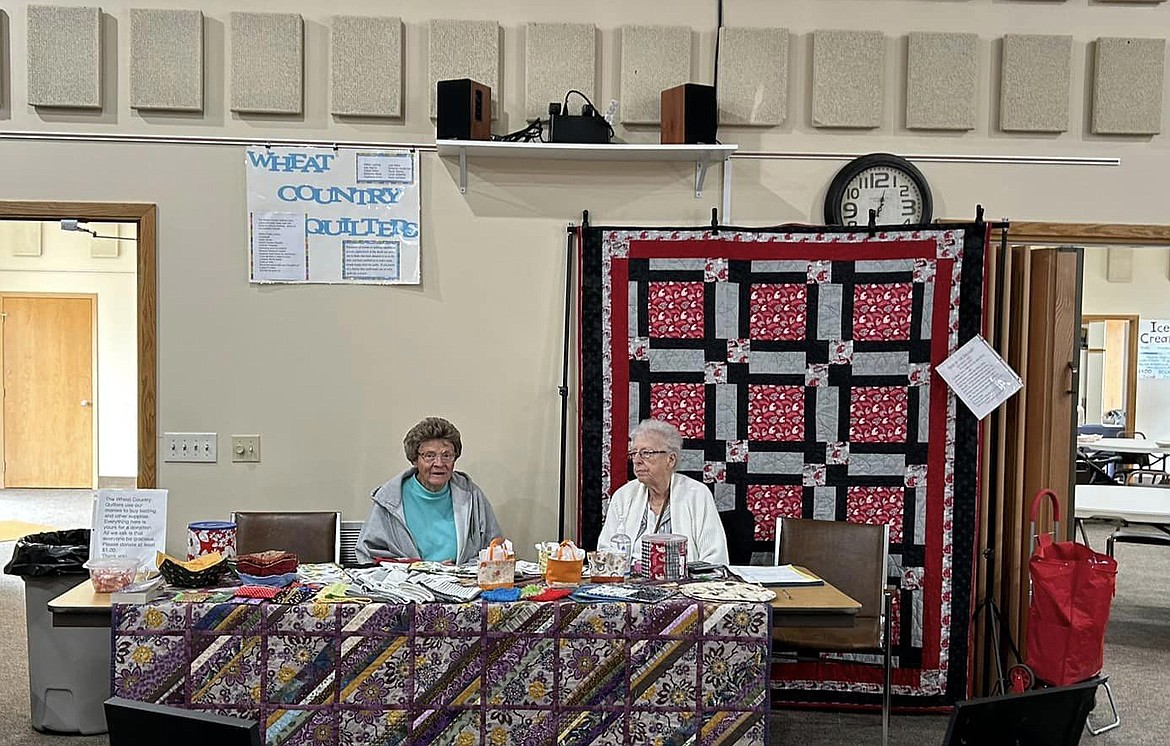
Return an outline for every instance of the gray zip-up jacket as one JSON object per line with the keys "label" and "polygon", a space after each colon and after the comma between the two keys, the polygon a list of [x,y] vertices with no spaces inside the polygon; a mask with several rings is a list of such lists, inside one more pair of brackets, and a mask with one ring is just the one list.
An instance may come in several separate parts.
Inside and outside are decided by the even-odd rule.
{"label": "gray zip-up jacket", "polygon": [[[402,499],[402,485],[405,479],[413,478],[418,470],[411,467],[386,482],[372,493],[373,509],[359,536],[355,552],[360,563],[371,563],[377,558],[416,558],[421,555],[407,526]],[[457,542],[457,564],[463,564],[478,558],[479,551],[489,545],[492,539],[503,535],[490,504],[483,492],[465,472],[453,471],[450,483]]]}

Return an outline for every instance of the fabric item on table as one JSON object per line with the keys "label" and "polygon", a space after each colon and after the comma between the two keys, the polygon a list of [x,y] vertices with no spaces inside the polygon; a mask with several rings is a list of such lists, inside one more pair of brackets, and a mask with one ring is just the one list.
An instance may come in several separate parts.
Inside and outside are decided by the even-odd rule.
{"label": "fabric item on table", "polygon": [[312,599],[317,594],[317,590],[301,585],[294,585],[283,589],[273,596],[272,600],[278,604],[289,605],[293,605],[305,603]]}
{"label": "fabric item on table", "polygon": [[235,589],[235,595],[239,597],[265,599],[271,599],[279,593],[280,589],[277,587],[265,585],[243,585]]}
{"label": "fabric item on table", "polygon": [[526,584],[521,589],[521,594],[522,598],[527,599],[540,594],[545,590],[545,586],[538,584]]}
{"label": "fabric item on table", "polygon": [[556,601],[570,596],[573,591],[567,588],[544,588],[542,591],[534,595],[526,596],[526,600],[541,602]]}
{"label": "fabric item on table", "polygon": [[776,595],[775,591],[761,586],[741,582],[724,580],[687,583],[680,585],[679,592],[688,597],[703,601],[722,602],[732,602],[736,601],[751,602],[769,602],[775,599]]}
{"label": "fabric item on table", "polygon": [[330,562],[326,563],[303,563],[298,566],[296,572],[300,581],[306,583],[328,584],[335,582],[347,582],[349,577],[344,569],[338,563]]}
{"label": "fabric item on table", "polygon": [[[846,228],[785,227],[758,231],[591,228],[582,230],[580,317],[581,523],[585,546],[598,539],[613,492],[633,476],[627,458],[630,426],[650,416],[675,424],[684,438],[678,471],[709,486],[720,510],[750,511],[755,517],[753,551],[772,553],[777,517],[786,516],[889,525],[890,534],[889,582],[897,587],[892,613],[895,704],[911,707],[947,706],[969,694],[971,614],[978,498],[979,424],[934,372],[937,366],[981,330],[987,225],[953,224],[860,232]],[[882,676],[868,665],[876,658],[776,664],[774,682],[779,700],[876,705]]]}
{"label": "fabric item on table", "polygon": [[237,557],[237,572],[241,572],[255,576],[270,576],[279,575],[296,571],[298,567],[298,557],[293,553],[277,550],[267,550],[262,552],[244,554]]}
{"label": "fabric item on table", "polygon": [[280,588],[288,586],[298,581],[299,576],[297,572],[286,573],[278,575],[266,576],[257,576],[238,571],[236,572],[241,581],[247,585],[256,586],[268,586],[276,588]]}
{"label": "fabric item on table", "polygon": [[334,583],[325,586],[319,590],[313,598],[313,601],[317,603],[367,603],[372,600],[367,597],[356,594],[351,594],[349,585],[345,583]]}
{"label": "fabric item on table", "polygon": [[480,595],[483,600],[491,602],[511,602],[518,601],[521,595],[520,590],[516,588],[499,588],[497,589],[491,589],[482,591]]}
{"label": "fabric item on table", "polygon": [[614,603],[333,604],[280,605],[265,603],[115,605],[112,611],[111,694],[139,701],[242,716],[260,723],[265,744],[545,744],[700,743],[715,746],[761,746],[769,742],[767,668],[771,608],[761,604],[708,604],[684,598],[653,605]]}

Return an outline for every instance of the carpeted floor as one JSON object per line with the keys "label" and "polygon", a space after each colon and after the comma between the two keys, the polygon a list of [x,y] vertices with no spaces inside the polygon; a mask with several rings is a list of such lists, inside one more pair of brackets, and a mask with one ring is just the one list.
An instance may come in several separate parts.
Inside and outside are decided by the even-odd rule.
{"label": "carpeted floor", "polygon": [[[1119,729],[1093,739],[1086,732],[1081,745],[1104,746],[1153,746],[1165,743],[1166,714],[1170,709],[1170,690],[1161,683],[1170,666],[1170,554],[1165,548],[1120,544],[1118,586],[1107,637],[1105,670],[1111,679],[1123,723]],[[3,746],[109,746],[107,737],[53,736],[37,733],[30,727],[26,629],[22,579],[0,574],[0,618],[12,633],[0,637],[0,722],[8,723],[0,737]],[[807,746],[880,743],[880,718],[876,715],[781,710],[772,715],[771,743]],[[22,520],[64,529],[89,526],[93,492],[77,490],[0,490],[0,520]],[[895,715],[892,720],[890,743],[899,746],[941,746],[947,724],[946,716]],[[1103,549],[1107,526],[1089,526],[1090,540],[1094,548]],[[15,542],[0,542],[0,564],[7,564]]]}

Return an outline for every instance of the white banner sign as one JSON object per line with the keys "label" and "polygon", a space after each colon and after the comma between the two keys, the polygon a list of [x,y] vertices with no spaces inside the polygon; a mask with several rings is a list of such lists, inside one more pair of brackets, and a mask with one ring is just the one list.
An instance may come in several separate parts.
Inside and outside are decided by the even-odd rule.
{"label": "white banner sign", "polygon": [[1138,377],[1149,379],[1170,379],[1170,320],[1159,320],[1143,319],[1139,321],[1138,344]]}
{"label": "white banner sign", "polygon": [[362,151],[350,149],[253,147],[246,150],[245,160],[249,227],[249,281],[264,283],[418,284],[420,280],[419,241],[420,211],[418,153],[413,151]]}

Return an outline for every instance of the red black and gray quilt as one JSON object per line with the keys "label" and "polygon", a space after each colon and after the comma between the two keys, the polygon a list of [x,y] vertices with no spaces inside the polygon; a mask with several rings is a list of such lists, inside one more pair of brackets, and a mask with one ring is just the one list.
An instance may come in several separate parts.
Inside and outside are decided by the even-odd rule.
{"label": "red black and gray quilt", "polygon": [[[747,509],[754,515],[754,551],[771,553],[778,515],[890,525],[890,582],[898,588],[894,602],[895,697],[903,705],[926,707],[945,705],[967,696],[972,585],[978,501],[978,424],[935,373],[935,367],[982,328],[985,230],[982,224],[871,232],[824,229],[692,230],[593,227],[582,230],[580,279],[580,529],[586,547],[596,542],[610,495],[632,476],[627,459],[628,433],[635,423],[650,416],[676,424],[685,441],[679,470],[709,485],[720,510]],[[777,697],[794,701],[869,704],[880,690],[880,670],[851,661],[779,664],[772,674]]]}

